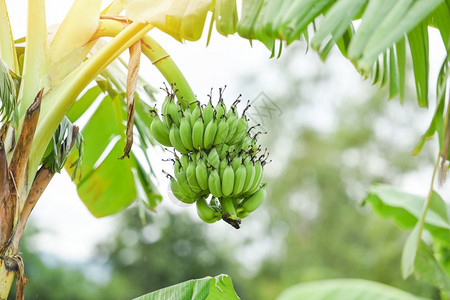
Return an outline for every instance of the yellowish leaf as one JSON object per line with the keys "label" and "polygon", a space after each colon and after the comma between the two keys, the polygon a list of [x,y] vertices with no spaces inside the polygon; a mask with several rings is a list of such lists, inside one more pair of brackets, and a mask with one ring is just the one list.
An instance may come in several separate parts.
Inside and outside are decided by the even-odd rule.
{"label": "yellowish leaf", "polygon": [[53,85],[62,79],[78,66],[84,59],[91,48],[88,43],[92,35],[96,32],[99,22],[101,0],[76,0],[73,4],[57,31],[53,40],[50,45],[50,55],[49,59],[50,63],[50,75]]}
{"label": "yellowish leaf", "polygon": [[186,40],[196,40],[200,38],[202,33],[207,13],[211,6],[213,0],[174,0],[170,1],[154,0],[129,0],[126,5],[126,9],[127,17],[132,20],[138,22],[147,22],[167,33],[179,41]]}

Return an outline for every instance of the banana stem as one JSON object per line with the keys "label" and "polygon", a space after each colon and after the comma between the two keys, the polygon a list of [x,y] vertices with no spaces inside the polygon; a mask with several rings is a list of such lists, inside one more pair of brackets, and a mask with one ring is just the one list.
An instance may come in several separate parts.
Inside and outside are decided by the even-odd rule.
{"label": "banana stem", "polygon": [[[147,35],[141,39],[142,45],[142,52],[153,64],[157,68],[170,84],[176,84],[176,87],[179,91],[176,96],[180,101],[183,107],[186,108],[188,103],[191,103],[191,107],[195,108],[196,97],[186,79],[178,67],[170,56],[161,45],[157,43],[154,39]],[[109,17],[105,17],[100,20],[99,28],[91,40],[105,36],[113,37],[120,33],[126,24],[125,20],[119,18]],[[186,100],[182,102],[182,98]]]}
{"label": "banana stem", "polygon": [[[153,39],[147,35],[142,38],[142,53],[150,59],[155,67],[157,68],[170,84],[176,84],[176,88],[180,91],[176,94],[181,103],[184,108],[186,108],[188,103],[190,103],[191,108],[195,108],[196,104],[196,98],[191,88],[186,79],[182,73],[168,53]],[[187,101],[181,101],[181,98],[185,99]]]}

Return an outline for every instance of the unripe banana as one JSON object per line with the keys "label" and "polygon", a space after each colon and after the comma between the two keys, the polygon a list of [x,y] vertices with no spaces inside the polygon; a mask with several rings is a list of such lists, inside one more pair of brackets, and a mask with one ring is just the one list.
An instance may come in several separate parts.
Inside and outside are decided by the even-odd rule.
{"label": "unripe banana", "polygon": [[227,110],[226,111],[226,107],[223,101],[223,99],[219,99],[219,100],[215,108],[216,113],[216,117],[217,119],[221,119],[225,114]]}
{"label": "unripe banana", "polygon": [[213,144],[215,145],[219,145],[219,144],[224,142],[226,139],[228,135],[229,127],[227,121],[226,123],[226,118],[217,118],[217,120],[220,120],[218,124],[216,133]]}
{"label": "unripe banana", "polygon": [[254,181],[255,175],[255,167],[253,163],[250,158],[251,157],[247,157],[244,163],[246,171],[246,176],[244,186],[241,192],[241,193],[245,193],[249,191],[252,187]]}
{"label": "unripe banana", "polygon": [[234,114],[230,114],[232,115],[228,116],[226,122],[227,120],[228,127],[229,129],[227,137],[226,136],[225,141],[228,145],[230,140],[231,140],[235,133],[237,128],[238,123],[237,116]]}
{"label": "unripe banana", "polygon": [[152,122],[150,127],[153,137],[161,144],[165,146],[172,147],[172,144],[169,137],[169,129],[164,122],[161,121],[159,117],[155,117]]}
{"label": "unripe banana", "polygon": [[221,178],[222,186],[222,194],[225,196],[229,196],[233,192],[234,184],[234,178],[235,176],[234,171],[231,165],[228,165],[225,169]]}
{"label": "unripe banana", "polygon": [[182,168],[179,168],[174,171],[175,177],[179,185],[184,188],[184,187],[189,186],[188,182],[187,181],[186,173],[186,169]]}
{"label": "unripe banana", "polygon": [[214,169],[218,170],[220,165],[220,158],[218,154],[217,150],[215,147],[211,149],[207,157],[208,166],[209,165],[211,165]]}
{"label": "unripe banana", "polygon": [[[190,109],[183,109],[182,112],[183,115],[181,116],[184,117],[189,123],[189,124],[191,128],[191,124],[192,120],[191,122],[192,115]],[[181,125],[181,120],[180,123]]]}
{"label": "unripe banana", "polygon": [[202,190],[208,190],[208,173],[206,165],[204,160],[202,159],[201,159],[197,162],[196,169],[196,175],[197,181]]}
{"label": "unripe banana", "polygon": [[223,198],[219,198],[219,199],[221,206],[222,212],[222,216],[225,216],[226,218],[234,220],[237,219],[237,215],[233,202],[232,198],[226,197],[221,197]]}
{"label": "unripe banana", "polygon": [[161,111],[163,115],[168,114],[168,112],[167,107],[170,102],[174,100],[172,99],[168,96],[166,96],[165,99],[162,104]]}
{"label": "unripe banana", "polygon": [[187,169],[189,162],[189,156],[186,154],[182,154],[180,160],[181,166],[185,169]]}
{"label": "unripe banana", "polygon": [[240,166],[242,165],[242,157],[236,154],[233,159],[232,158],[231,165],[232,167],[234,172],[236,172],[236,171],[239,167]]}
{"label": "unripe banana", "polygon": [[260,187],[261,182],[263,177],[263,173],[262,166],[260,161],[257,161],[255,164],[255,177],[251,187],[248,191],[243,194],[244,197],[247,197],[251,195],[257,191]]}
{"label": "unripe banana", "polygon": [[203,108],[203,112],[202,113],[203,119],[205,124],[209,124],[213,119],[214,115],[214,109],[211,100],[211,98],[207,105]]}
{"label": "unripe banana", "polygon": [[192,141],[194,149],[203,149],[203,142],[204,126],[204,122],[202,118],[201,117],[197,119],[197,120],[192,128]]}
{"label": "unripe banana", "polygon": [[176,178],[171,178],[171,189],[175,197],[179,200],[185,203],[189,204],[194,203],[197,199],[194,194],[193,194],[189,196],[186,193],[185,189],[182,188],[175,179]]}
{"label": "unripe banana", "polygon": [[240,142],[245,136],[247,132],[248,128],[248,122],[244,114],[238,121],[235,133],[234,134],[234,135],[229,142],[230,145],[233,145]]}
{"label": "unripe banana", "polygon": [[169,137],[170,141],[175,149],[179,151],[180,153],[185,154],[189,153],[189,152],[185,147],[181,139],[179,130],[177,126],[173,126],[170,128]]}
{"label": "unripe banana", "polygon": [[[214,142],[215,137],[217,132],[217,121],[213,119],[208,123],[208,124],[205,129],[204,136],[203,144],[205,149],[210,149],[212,146]],[[206,120],[205,123],[206,125]]]}
{"label": "unripe banana", "polygon": [[237,210],[237,214],[238,218],[243,219],[247,217],[250,213],[251,212],[247,212],[242,210],[241,211]]}
{"label": "unripe banana", "polygon": [[180,121],[180,127],[179,129],[180,133],[180,137],[182,142],[184,146],[187,150],[191,151],[195,148],[193,148],[192,139],[192,132],[191,127],[189,122],[186,118],[182,118]]}
{"label": "unripe banana", "polygon": [[251,139],[248,133],[246,132],[241,140],[241,142],[237,145],[239,145],[239,149],[246,151],[248,151],[250,145]]}
{"label": "unripe banana", "polygon": [[246,198],[239,204],[239,208],[242,208],[244,212],[246,212],[250,213],[257,209],[261,204],[265,198],[266,194],[266,184],[265,184],[257,190],[254,194]]}
{"label": "unripe banana", "polygon": [[168,113],[164,114],[164,118],[166,125],[170,128],[174,122],[177,126],[179,126],[180,116],[179,108],[174,98],[170,98],[170,100],[166,107],[167,112]]}
{"label": "unripe banana", "polygon": [[190,162],[190,163],[187,169],[186,170],[186,175],[187,181],[192,190],[196,193],[200,193],[202,190],[197,180],[196,173],[196,167],[194,163]]}
{"label": "unripe banana", "polygon": [[246,178],[246,169],[244,165],[242,163],[237,169],[235,172],[235,179],[234,183],[233,192],[232,194],[235,196],[240,194],[242,191],[244,187]]}
{"label": "unripe banana", "polygon": [[225,158],[220,161],[219,170],[219,174],[221,179],[223,176],[223,174],[228,165],[228,160]]}
{"label": "unripe banana", "polygon": [[212,170],[209,175],[208,180],[208,186],[211,193],[214,197],[218,198],[222,197],[222,189],[221,182],[218,171],[216,170]]}
{"label": "unripe banana", "polygon": [[213,223],[221,219],[221,217],[220,213],[216,212],[213,208],[209,206],[205,198],[201,197],[201,198],[197,200],[196,204],[197,212],[198,215],[204,222],[209,223]]}
{"label": "unripe banana", "polygon": [[191,112],[191,127],[193,127],[195,123],[201,115],[201,108],[199,104],[197,104],[193,110]]}
{"label": "unripe banana", "polygon": [[222,144],[220,147],[220,151],[219,156],[222,158],[220,159],[224,159],[227,155],[230,149],[230,148],[231,147],[226,144]]}

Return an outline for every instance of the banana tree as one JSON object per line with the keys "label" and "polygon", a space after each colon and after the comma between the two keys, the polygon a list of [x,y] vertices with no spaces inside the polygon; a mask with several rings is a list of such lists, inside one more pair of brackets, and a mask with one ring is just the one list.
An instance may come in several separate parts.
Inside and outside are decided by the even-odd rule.
{"label": "banana tree", "polygon": [[[15,274],[19,297],[23,297],[23,287],[26,283],[23,264],[18,252],[21,237],[29,215],[53,175],[64,167],[72,173],[80,197],[95,217],[102,217],[123,210],[135,200],[153,210],[161,199],[154,187],[150,161],[146,151],[156,140],[149,128],[154,119],[149,113],[153,90],[137,76],[142,53],[164,75],[169,84],[176,85],[176,96],[184,109],[197,101],[194,93],[168,53],[148,33],[155,27],[179,41],[201,39],[206,20],[210,20],[208,40],[214,25],[216,30],[223,35],[238,34],[245,39],[262,42],[274,56],[282,55],[282,46],[303,39],[325,60],[334,46],[353,63],[362,76],[389,88],[389,98],[399,96],[400,102],[404,100],[405,67],[409,59],[413,65],[418,104],[426,108],[429,104],[429,56],[428,31],[431,26],[438,29],[446,49],[450,47],[450,2],[445,0],[360,1],[344,0],[289,0],[283,1],[244,0],[239,14],[235,0],[183,0],[161,1],[141,0],[113,1],[102,11],[100,0],[76,0],[55,32],[50,33],[45,20],[45,0],[28,1],[28,21],[26,38],[14,39],[5,0],[0,0],[0,54],[2,62],[0,76],[1,115],[0,148],[0,282],[0,298],[6,298]],[[438,133],[439,147],[434,174],[448,170],[450,134],[448,119],[450,112],[447,98],[449,58],[447,54],[436,83],[436,107],[434,116],[415,152],[419,152],[425,141]],[[405,251],[405,277],[411,274],[433,192],[434,180],[433,176],[429,197],[423,201],[423,208]],[[121,53],[129,51],[129,62],[125,63],[127,75],[124,81],[113,68]],[[74,123],[91,107],[97,107],[81,133]],[[237,220],[227,219],[233,226]],[[133,136],[138,138],[133,148]]]}

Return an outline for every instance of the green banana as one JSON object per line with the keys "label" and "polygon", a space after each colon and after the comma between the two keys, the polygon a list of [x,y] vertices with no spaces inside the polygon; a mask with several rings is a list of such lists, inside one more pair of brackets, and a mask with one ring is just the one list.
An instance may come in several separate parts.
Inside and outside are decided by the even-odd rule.
{"label": "green banana", "polygon": [[184,188],[182,188],[179,184],[175,179],[176,178],[171,178],[171,188],[172,192],[176,198],[182,202],[189,204],[194,203],[197,199],[193,193],[191,194],[187,194]]}
{"label": "green banana", "polygon": [[195,163],[191,162],[190,161],[189,165],[186,170],[186,175],[187,181],[192,190],[196,193],[200,193],[202,190],[197,180],[196,173],[196,167]]}
{"label": "green banana", "polygon": [[228,161],[227,158],[225,158],[221,160],[219,166],[219,173],[221,179],[223,176],[223,174],[228,165]]}
{"label": "green banana", "polygon": [[204,126],[204,122],[202,118],[200,117],[199,117],[194,124],[194,125],[192,128],[192,141],[194,149],[203,149],[203,142]]}
{"label": "green banana", "polygon": [[199,159],[196,166],[196,178],[198,183],[202,190],[208,190],[208,173],[206,165],[204,159]]}
{"label": "green banana", "polygon": [[[216,117],[217,119],[221,119],[225,114],[227,110],[225,104],[220,95],[220,98],[215,108],[216,113]],[[221,95],[222,92],[220,92]],[[221,91],[221,89],[219,90]]]}
{"label": "green banana", "polygon": [[168,114],[168,112],[167,107],[170,102],[170,101],[174,100],[172,99],[168,96],[166,96],[165,99],[162,104],[161,111],[163,115]]}
{"label": "green banana", "polygon": [[218,198],[222,197],[222,189],[220,177],[218,171],[215,169],[211,171],[208,178],[208,186],[211,193],[214,197]]}
{"label": "green banana", "polygon": [[182,142],[184,146],[187,150],[191,151],[195,148],[193,148],[192,139],[192,132],[191,127],[189,122],[186,118],[182,118],[180,122],[180,129],[179,127],[180,137]]}
{"label": "green banana", "polygon": [[221,205],[222,213],[223,218],[224,216],[229,219],[237,219],[237,214],[233,203],[233,199],[228,197],[223,197],[218,199]]}
{"label": "green banana", "polygon": [[250,213],[251,212],[247,212],[242,210],[237,210],[237,214],[238,218],[243,219],[247,217]]}
{"label": "green banana", "polygon": [[[192,119],[191,121],[192,115],[190,109],[186,109],[182,110],[182,117],[186,119],[189,122],[190,128],[191,126]],[[180,127],[181,125],[181,120],[180,122]]]}
{"label": "green banana", "polygon": [[259,207],[265,198],[266,194],[266,184],[263,184],[255,193],[250,196],[246,198],[239,204],[238,209],[238,211],[240,207],[245,212],[251,213]]}
{"label": "green banana", "polygon": [[222,159],[226,157],[230,150],[230,146],[229,146],[226,144],[222,144],[220,147],[220,151],[219,155]]}
{"label": "green banana", "polygon": [[220,117],[222,118],[217,118],[217,120],[220,120],[217,127],[216,134],[214,140],[213,145],[219,145],[219,144],[224,142],[228,135],[229,127],[225,117]]}
{"label": "green banana", "polygon": [[189,156],[186,154],[182,154],[180,160],[180,161],[182,168],[186,169],[188,167],[189,161]]}
{"label": "green banana", "polygon": [[217,150],[215,147],[211,149],[207,157],[207,161],[209,165],[211,165],[215,170],[219,169],[220,163],[220,158],[218,154]]}
{"label": "green banana", "polygon": [[196,203],[197,213],[201,220],[202,220],[207,223],[213,223],[221,219],[220,213],[216,211],[211,207],[210,207],[205,198],[201,197],[196,201]]}
{"label": "green banana", "polygon": [[230,145],[230,141],[233,137],[237,129],[238,122],[237,115],[233,113],[228,116],[227,117],[227,122],[229,130],[228,134],[225,140],[226,143]]}
{"label": "green banana", "polygon": [[193,127],[195,123],[201,115],[201,108],[199,103],[197,101],[197,104],[193,110],[191,112],[191,127]]}
{"label": "green banana", "polygon": [[234,134],[234,135],[229,142],[230,145],[233,145],[240,142],[245,136],[247,132],[248,128],[248,122],[244,114],[238,121],[237,124],[236,130]]}
{"label": "green banana", "polygon": [[233,169],[231,165],[228,165],[225,169],[221,178],[222,186],[222,194],[225,196],[229,196],[233,191],[234,184],[234,180],[235,174]]}
{"label": "green banana", "polygon": [[163,115],[166,125],[170,128],[174,122],[177,126],[179,126],[180,116],[180,114],[178,106],[174,98],[170,97],[170,99],[165,110],[168,112]]}
{"label": "green banana", "polygon": [[241,193],[245,193],[252,188],[253,182],[256,174],[255,169],[255,167],[249,156],[245,159],[244,163],[246,171],[246,174],[244,186],[242,189]]}
{"label": "green banana", "polygon": [[185,154],[189,153],[189,150],[187,150],[182,142],[180,135],[179,129],[177,126],[173,126],[170,128],[169,137],[170,141],[174,148],[180,152],[180,153]]}
{"label": "green banana", "polygon": [[212,104],[211,97],[207,105],[203,108],[203,112],[202,113],[203,119],[205,124],[209,124],[213,119],[214,115],[214,109]]}
{"label": "green banana", "polygon": [[233,190],[232,194],[235,196],[239,195],[242,191],[243,190],[246,178],[246,169],[244,165],[242,163],[237,169],[235,172],[234,176],[235,178]]}
{"label": "green banana", "polygon": [[150,127],[153,137],[161,144],[165,146],[172,147],[172,144],[169,137],[169,129],[164,122],[161,121],[159,117],[155,117],[152,122]]}
{"label": "green banana", "polygon": [[231,165],[235,173],[238,168],[238,167],[242,165],[242,157],[239,155],[235,155],[231,162]]}
{"label": "green banana", "polygon": [[242,195],[245,197],[249,196],[251,195],[259,189],[263,176],[263,171],[262,166],[260,161],[257,161],[255,164],[255,177],[251,186],[247,192]]}
{"label": "green banana", "polygon": [[[207,125],[205,129],[203,141],[205,150],[206,149],[210,149],[212,146],[214,142],[215,137],[217,132],[218,122],[213,118]],[[206,121],[205,119],[205,123],[206,125]]]}

